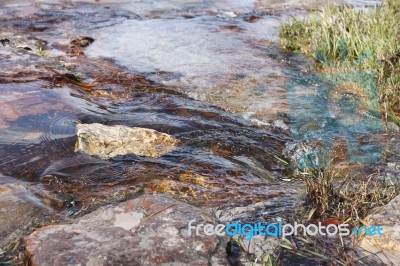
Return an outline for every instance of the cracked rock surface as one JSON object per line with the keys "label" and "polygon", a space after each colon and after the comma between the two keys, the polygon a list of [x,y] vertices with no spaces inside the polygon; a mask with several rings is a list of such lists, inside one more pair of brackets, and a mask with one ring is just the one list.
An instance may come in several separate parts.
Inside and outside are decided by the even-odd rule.
{"label": "cracked rock surface", "polygon": [[32,265],[156,265],[160,264],[167,265],[210,265],[228,265],[227,256],[225,251],[226,239],[212,236],[188,234],[188,222],[193,219],[198,223],[213,223],[214,221],[211,215],[200,209],[173,199],[158,195],[144,195],[135,199],[111,206],[102,207],[94,212],[80,218],[71,224],[50,225],[36,231],[25,239],[28,252],[31,256]]}
{"label": "cracked rock surface", "polygon": [[131,128],[123,125],[109,126],[96,123],[91,124],[78,124],[77,129],[78,141],[76,145],[76,150],[80,150],[90,155],[95,155],[103,159],[107,159],[115,157],[119,155],[127,155],[132,154],[156,158],[174,150],[179,142],[178,140],[168,134],[162,133],[152,129],[135,127]]}

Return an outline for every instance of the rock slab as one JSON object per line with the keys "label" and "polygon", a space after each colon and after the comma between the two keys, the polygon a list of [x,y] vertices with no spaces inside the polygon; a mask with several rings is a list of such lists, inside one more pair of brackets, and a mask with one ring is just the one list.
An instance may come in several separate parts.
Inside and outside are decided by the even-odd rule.
{"label": "rock slab", "polygon": [[400,265],[400,194],[386,205],[378,208],[370,215],[366,218],[367,226],[381,226],[383,229],[383,236],[365,236],[361,242],[361,246],[370,252],[375,253],[388,265]]}
{"label": "rock slab", "polygon": [[103,159],[109,159],[121,155],[127,155],[131,154],[156,158],[160,157],[163,155],[176,149],[179,142],[178,140],[168,134],[162,133],[152,129],[136,127],[129,127],[121,125],[109,126],[96,123],[91,124],[77,124],[77,132],[78,140],[76,144],[76,151],[82,151],[89,155],[97,156]]}
{"label": "rock slab", "polygon": [[13,245],[22,237],[32,224],[35,219],[39,219],[51,213],[51,209],[44,204],[44,199],[37,197],[33,188],[29,183],[20,181],[14,178],[4,176],[0,174],[0,250],[3,249],[7,250],[9,245]]}
{"label": "rock slab", "polygon": [[36,231],[25,239],[27,250],[31,257],[32,265],[91,265],[96,266],[105,265],[227,265],[226,239],[215,236],[198,235],[188,235],[188,222],[193,219],[200,223],[214,223],[212,216],[205,211],[189,205],[163,196],[151,195],[145,195],[113,206],[102,207],[92,213],[82,217],[71,224],[53,225],[47,226]]}

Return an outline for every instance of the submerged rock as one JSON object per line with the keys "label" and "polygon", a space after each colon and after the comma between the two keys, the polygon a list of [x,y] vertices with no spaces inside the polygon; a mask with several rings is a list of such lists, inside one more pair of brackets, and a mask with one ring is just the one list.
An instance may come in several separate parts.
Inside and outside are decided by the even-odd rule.
{"label": "submerged rock", "polygon": [[51,209],[43,203],[41,199],[35,196],[34,190],[30,189],[29,184],[9,177],[5,177],[0,174],[0,250],[3,249],[7,250],[9,245],[14,245],[23,237],[25,233],[34,222],[39,222],[39,220],[50,213],[51,213]]}
{"label": "submerged rock", "polygon": [[163,196],[153,195],[145,195],[138,198],[124,202],[114,206],[103,207],[92,213],[80,218],[74,224],[50,225],[38,230],[25,239],[27,250],[32,260],[32,265],[154,265],[164,263],[170,265],[224,265],[228,264],[224,243],[225,239],[212,236],[188,234],[188,222],[193,219],[198,223],[214,223],[212,216],[205,211],[189,205]]}
{"label": "submerged rock", "polygon": [[162,133],[152,129],[135,127],[131,128],[123,125],[109,126],[96,123],[92,124],[77,124],[77,131],[78,141],[76,145],[76,151],[82,151],[88,154],[97,156],[103,159],[107,159],[115,157],[119,155],[127,155],[132,154],[156,158],[160,157],[166,153],[174,151],[179,143],[179,141],[168,134]]}

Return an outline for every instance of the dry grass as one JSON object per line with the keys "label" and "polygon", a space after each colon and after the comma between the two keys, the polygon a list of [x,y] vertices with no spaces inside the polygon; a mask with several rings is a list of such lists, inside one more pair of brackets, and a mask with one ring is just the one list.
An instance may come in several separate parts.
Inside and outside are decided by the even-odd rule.
{"label": "dry grass", "polygon": [[385,205],[399,193],[396,185],[389,184],[385,181],[380,179],[379,174],[372,174],[364,180],[356,180],[349,176],[344,176],[338,172],[333,167],[329,166],[326,168],[297,168],[294,172],[294,178],[303,181],[306,186],[306,199],[305,203],[306,209],[306,216],[307,220],[313,219],[330,218],[334,218],[343,223],[348,223],[354,226],[362,225],[364,219],[370,212],[373,208]]}
{"label": "dry grass", "polygon": [[282,265],[289,264],[293,261],[297,264],[302,261],[301,265],[338,265],[345,266],[352,265],[350,266],[361,265],[384,265],[376,254],[370,253],[359,247],[361,239],[360,237],[351,237],[346,239],[338,237],[330,238],[319,236],[309,236],[305,237],[298,237],[287,239],[282,242],[281,247],[283,250],[282,255],[288,257],[290,261],[283,260]]}
{"label": "dry grass", "polygon": [[[293,220],[304,224],[321,222],[327,224],[349,224],[350,228],[357,228],[365,224],[365,217],[370,214],[373,208],[384,205],[398,195],[399,191],[397,186],[388,183],[380,178],[379,174],[372,174],[362,180],[343,175],[328,163],[328,167],[324,168],[318,167],[321,163],[315,164],[315,158],[310,158],[306,160],[299,158],[303,163],[301,167],[297,162],[293,162],[294,168],[292,172],[293,179],[304,181],[306,188],[305,206],[294,213]],[[363,236],[352,235],[345,237],[338,236],[330,237],[318,235],[314,236],[294,236],[285,240],[281,245],[282,249],[282,264],[298,263],[302,260],[304,265],[310,264],[327,265],[384,265],[377,255],[367,252],[358,246]],[[305,150],[305,154],[310,154],[310,150]]]}

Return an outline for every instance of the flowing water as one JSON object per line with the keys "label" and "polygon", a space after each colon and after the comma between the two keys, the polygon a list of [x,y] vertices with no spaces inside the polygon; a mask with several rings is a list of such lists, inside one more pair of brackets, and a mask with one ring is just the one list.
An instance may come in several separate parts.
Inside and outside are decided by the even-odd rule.
{"label": "flowing water", "polygon": [[[347,160],[368,163],[381,160],[376,144],[381,142],[379,118],[373,117],[366,127],[350,125],[326,99],[333,96],[328,92],[325,97],[315,96],[316,88],[333,85],[313,74],[313,61],[302,56],[287,54],[278,48],[279,25],[293,16],[305,16],[309,10],[320,6],[327,1],[237,1],[223,0],[101,1],[0,1],[0,50],[1,54],[0,93],[1,104],[0,123],[0,173],[34,184],[40,184],[63,203],[56,212],[68,215],[147,192],[166,193],[201,206],[217,207],[242,206],[262,201],[267,203],[268,213],[285,213],[296,205],[302,192],[297,183],[285,183],[279,179],[284,176],[284,168],[276,158],[292,138],[332,139],[340,132],[345,139],[354,137],[348,144],[351,155]],[[111,125],[118,124],[150,128],[173,135],[182,142],[182,147],[157,159],[134,156],[121,156],[111,160],[103,160],[75,151],[76,135],[76,123],[95,123]],[[95,89],[88,92],[75,82],[61,82],[57,75],[65,68],[82,77],[84,82],[97,84]],[[81,36],[90,36],[95,42],[71,56],[70,41]],[[335,1],[336,4],[373,5],[378,1]],[[48,54],[40,57],[31,54],[41,46]],[[347,128],[337,132],[337,124],[328,123],[335,119]],[[116,74],[118,72],[130,77],[130,82]],[[355,139],[353,134],[363,134],[364,140]],[[312,136],[304,136],[304,132],[311,132]],[[360,151],[369,151],[369,157]]]}

